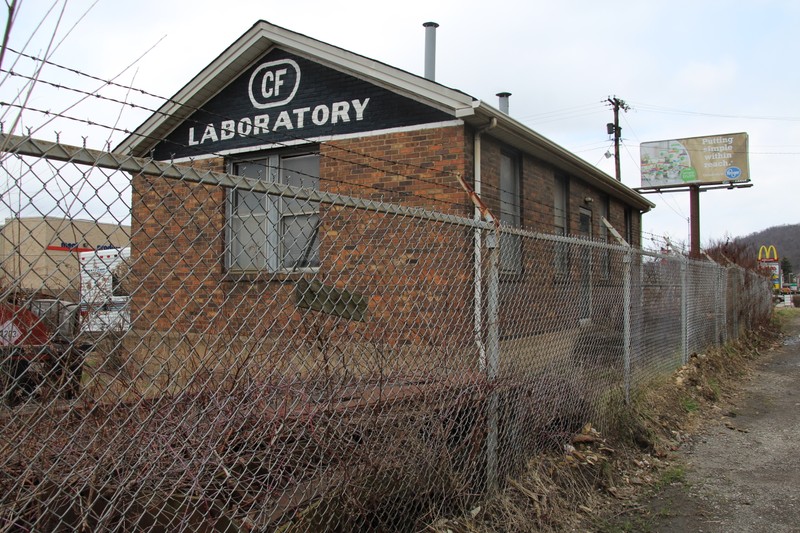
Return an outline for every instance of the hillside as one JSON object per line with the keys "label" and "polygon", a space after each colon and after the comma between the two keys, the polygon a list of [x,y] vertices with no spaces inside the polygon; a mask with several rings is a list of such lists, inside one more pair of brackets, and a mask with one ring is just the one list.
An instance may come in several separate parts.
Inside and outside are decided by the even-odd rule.
{"label": "hillside", "polygon": [[781,259],[785,257],[791,262],[795,274],[800,273],[800,224],[793,224],[789,225],[774,226],[758,232],[745,236],[734,239],[749,246],[755,256],[761,245],[774,245]]}

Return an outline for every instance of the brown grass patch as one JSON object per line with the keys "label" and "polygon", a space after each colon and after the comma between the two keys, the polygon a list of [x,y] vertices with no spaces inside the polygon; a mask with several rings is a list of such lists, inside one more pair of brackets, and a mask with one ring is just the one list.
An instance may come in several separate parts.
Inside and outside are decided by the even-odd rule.
{"label": "brown grass patch", "polygon": [[585,530],[595,530],[611,518],[641,508],[640,499],[664,487],[664,481],[681,467],[670,462],[669,455],[695,429],[710,405],[729,397],[764,349],[774,345],[778,335],[778,325],[774,323],[760,328],[722,348],[691,356],[690,361],[672,374],[640,387],[632,394],[631,403],[626,405],[619,390],[609,393],[599,414],[606,423],[603,438],[586,446],[564,442],[564,450],[545,451],[531,458],[523,473],[509,480],[500,492],[464,517],[438,520],[427,529],[435,532],[473,533]]}

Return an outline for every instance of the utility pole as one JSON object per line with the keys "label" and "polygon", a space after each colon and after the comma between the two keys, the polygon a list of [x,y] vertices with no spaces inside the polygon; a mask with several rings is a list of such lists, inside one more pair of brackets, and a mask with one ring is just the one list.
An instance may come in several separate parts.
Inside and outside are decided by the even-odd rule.
{"label": "utility pole", "polygon": [[620,155],[619,146],[621,135],[621,128],[619,125],[619,113],[620,109],[627,112],[630,108],[624,101],[616,97],[608,97],[607,102],[612,106],[614,113],[614,123],[607,123],[607,132],[614,135],[615,157],[615,164],[616,180],[621,181]]}

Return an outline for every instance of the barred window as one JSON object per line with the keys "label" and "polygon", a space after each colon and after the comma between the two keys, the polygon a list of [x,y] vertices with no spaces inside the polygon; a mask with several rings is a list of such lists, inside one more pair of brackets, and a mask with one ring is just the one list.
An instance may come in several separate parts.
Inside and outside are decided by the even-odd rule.
{"label": "barred window", "polygon": [[[520,174],[518,160],[515,156],[505,153],[501,154],[500,178],[500,220],[503,225],[517,228],[521,226],[521,215]],[[501,270],[505,273],[520,273],[522,269],[522,243],[521,236],[507,233],[502,233],[500,244],[500,262]]]}
{"label": "barred window", "polygon": [[[602,250],[600,253],[600,258],[601,276],[605,279],[610,278],[611,272],[611,250]],[[601,208],[601,217],[608,221],[610,220],[610,197],[605,196],[600,204]],[[610,241],[610,233],[605,223],[601,219],[600,230],[600,237],[603,242],[608,244]]]}
{"label": "barred window", "polygon": [[630,246],[634,246],[633,239],[633,213],[631,207],[626,207],[624,213],[625,235],[625,239]]}
{"label": "barred window", "polygon": [[[245,187],[230,191],[228,195],[227,240],[226,265],[230,270],[284,272],[318,267],[320,263],[319,254],[319,203],[286,196],[275,196],[249,190]],[[233,163],[233,173],[241,176],[299,187],[319,189],[319,153],[304,153],[287,155],[269,155]]]}
{"label": "barred window", "polygon": [[[556,235],[567,236],[569,231],[568,222],[568,212],[569,182],[567,177],[557,175],[554,179],[554,196],[553,200],[554,216],[554,232]],[[569,272],[569,254],[568,245],[564,243],[554,243],[554,267],[556,274],[565,275]]]}

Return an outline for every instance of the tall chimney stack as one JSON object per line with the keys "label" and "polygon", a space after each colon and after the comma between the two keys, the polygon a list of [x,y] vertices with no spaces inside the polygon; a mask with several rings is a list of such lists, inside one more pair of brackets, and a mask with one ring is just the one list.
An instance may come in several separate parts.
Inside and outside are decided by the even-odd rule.
{"label": "tall chimney stack", "polygon": [[436,28],[438,28],[439,24],[434,22],[427,22],[422,25],[425,27],[425,54],[424,77],[429,80],[435,81],[436,40]]}
{"label": "tall chimney stack", "polygon": [[500,111],[508,115],[509,113],[509,98],[512,94],[509,92],[501,92],[496,94],[499,98],[499,107]]}

